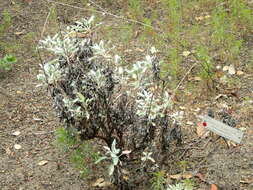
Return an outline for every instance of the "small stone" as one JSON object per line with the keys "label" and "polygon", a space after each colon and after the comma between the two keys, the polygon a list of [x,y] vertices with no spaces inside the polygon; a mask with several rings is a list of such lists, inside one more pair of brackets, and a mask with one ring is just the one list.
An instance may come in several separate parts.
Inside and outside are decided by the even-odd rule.
{"label": "small stone", "polygon": [[229,66],[224,66],[223,69],[223,71],[228,71],[229,70]]}
{"label": "small stone", "polygon": [[239,75],[239,76],[244,74],[244,72],[242,71],[237,71],[237,75]]}
{"label": "small stone", "polygon": [[49,162],[45,160],[43,160],[38,163],[39,166],[43,166],[47,164]]}
{"label": "small stone", "polygon": [[233,75],[237,72],[236,71],[233,65],[230,65],[228,69],[228,73],[231,75]]}
{"label": "small stone", "polygon": [[17,136],[21,134],[21,132],[20,131],[16,131],[12,133],[12,135]]}
{"label": "small stone", "polygon": [[15,144],[14,147],[17,151],[18,150],[22,148],[22,146],[18,144]]}

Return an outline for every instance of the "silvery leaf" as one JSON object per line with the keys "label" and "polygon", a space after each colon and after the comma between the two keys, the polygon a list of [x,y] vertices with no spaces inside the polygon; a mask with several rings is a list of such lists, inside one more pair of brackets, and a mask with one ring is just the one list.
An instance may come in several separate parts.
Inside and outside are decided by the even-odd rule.
{"label": "silvery leaf", "polygon": [[114,139],[112,144],[111,149],[113,153],[117,154],[118,149],[117,151],[116,146],[116,140]]}
{"label": "silvery leaf", "polygon": [[114,165],[110,165],[109,168],[109,176],[111,176],[113,174],[114,170]]}
{"label": "silvery leaf", "polygon": [[152,59],[150,55],[147,55],[146,58],[147,64],[151,64],[150,65],[152,64]]}
{"label": "silvery leaf", "polygon": [[96,164],[102,161],[102,160],[109,159],[107,157],[103,156],[104,157],[100,157],[95,163]]}
{"label": "silvery leaf", "polygon": [[117,155],[113,157],[112,156],[113,165],[117,165],[119,161],[119,159]]}
{"label": "silvery leaf", "polygon": [[46,78],[44,74],[38,74],[37,77],[38,80],[45,81]]}
{"label": "silvery leaf", "polygon": [[156,48],[152,46],[150,50],[151,54],[153,54],[157,52]]}
{"label": "silvery leaf", "polygon": [[80,102],[83,103],[85,102],[85,98],[82,94],[78,92],[77,94]]}
{"label": "silvery leaf", "polygon": [[111,151],[109,147],[105,146],[102,147],[108,151]]}
{"label": "silvery leaf", "polygon": [[114,58],[115,63],[118,64],[120,62],[121,58],[119,55],[115,55]]}
{"label": "silvery leaf", "polygon": [[92,15],[87,22],[88,22],[88,24],[92,23],[94,21],[95,17],[96,16]]}

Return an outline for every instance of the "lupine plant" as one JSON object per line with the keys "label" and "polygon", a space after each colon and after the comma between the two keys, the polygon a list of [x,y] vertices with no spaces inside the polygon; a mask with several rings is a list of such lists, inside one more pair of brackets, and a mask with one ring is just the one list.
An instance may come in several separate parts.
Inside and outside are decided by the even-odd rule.
{"label": "lupine plant", "polygon": [[[109,169],[109,175],[114,184],[121,186],[128,186],[129,182],[134,183],[134,177],[139,171],[133,171],[132,179],[126,180],[122,173],[130,164],[140,165],[147,160],[152,160],[150,164],[154,164],[153,160],[156,160],[155,164],[161,164],[161,157],[165,156],[172,140],[181,141],[180,127],[177,125],[173,125],[172,120],[169,114],[171,104],[169,95],[164,86],[164,82],[160,78],[160,64],[156,49],[151,47],[144,59],[131,64],[131,66],[122,66],[123,59],[118,55],[112,55],[113,47],[109,47],[103,40],[97,43],[92,41],[92,31],[94,26],[92,18],[78,22],[73,25],[68,27],[66,31],[61,31],[53,37],[48,37],[44,40],[40,41],[40,48],[46,49],[55,54],[55,59],[42,65],[38,78],[48,89],[53,99],[53,105],[60,120],[64,122],[67,129],[76,129],[80,140],[86,140],[97,139],[103,143],[107,154],[96,162],[110,158],[111,162]],[[150,157],[152,152],[155,158]],[[134,161],[139,159],[139,163]]]}

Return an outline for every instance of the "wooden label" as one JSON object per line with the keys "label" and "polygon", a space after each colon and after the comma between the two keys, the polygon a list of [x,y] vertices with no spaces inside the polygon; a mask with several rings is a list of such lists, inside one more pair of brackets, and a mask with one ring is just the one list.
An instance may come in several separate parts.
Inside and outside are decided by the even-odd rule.
{"label": "wooden label", "polygon": [[203,115],[197,117],[201,118],[201,119],[206,122],[206,126],[205,127],[209,130],[223,137],[233,141],[240,144],[243,137],[243,132],[241,130],[234,128],[231,127],[225,124],[220,121],[214,119],[208,116],[201,116]]}

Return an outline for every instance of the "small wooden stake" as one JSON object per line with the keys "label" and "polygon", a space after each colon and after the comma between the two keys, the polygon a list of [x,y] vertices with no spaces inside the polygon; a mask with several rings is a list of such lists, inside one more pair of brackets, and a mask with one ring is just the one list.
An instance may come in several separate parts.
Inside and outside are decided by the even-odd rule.
{"label": "small wooden stake", "polygon": [[211,131],[223,137],[233,141],[240,144],[243,137],[243,133],[242,131],[235,128],[233,128],[225,124],[220,121],[214,119],[208,116],[203,116],[201,115],[197,117],[201,118],[207,124],[205,128],[206,128]]}

